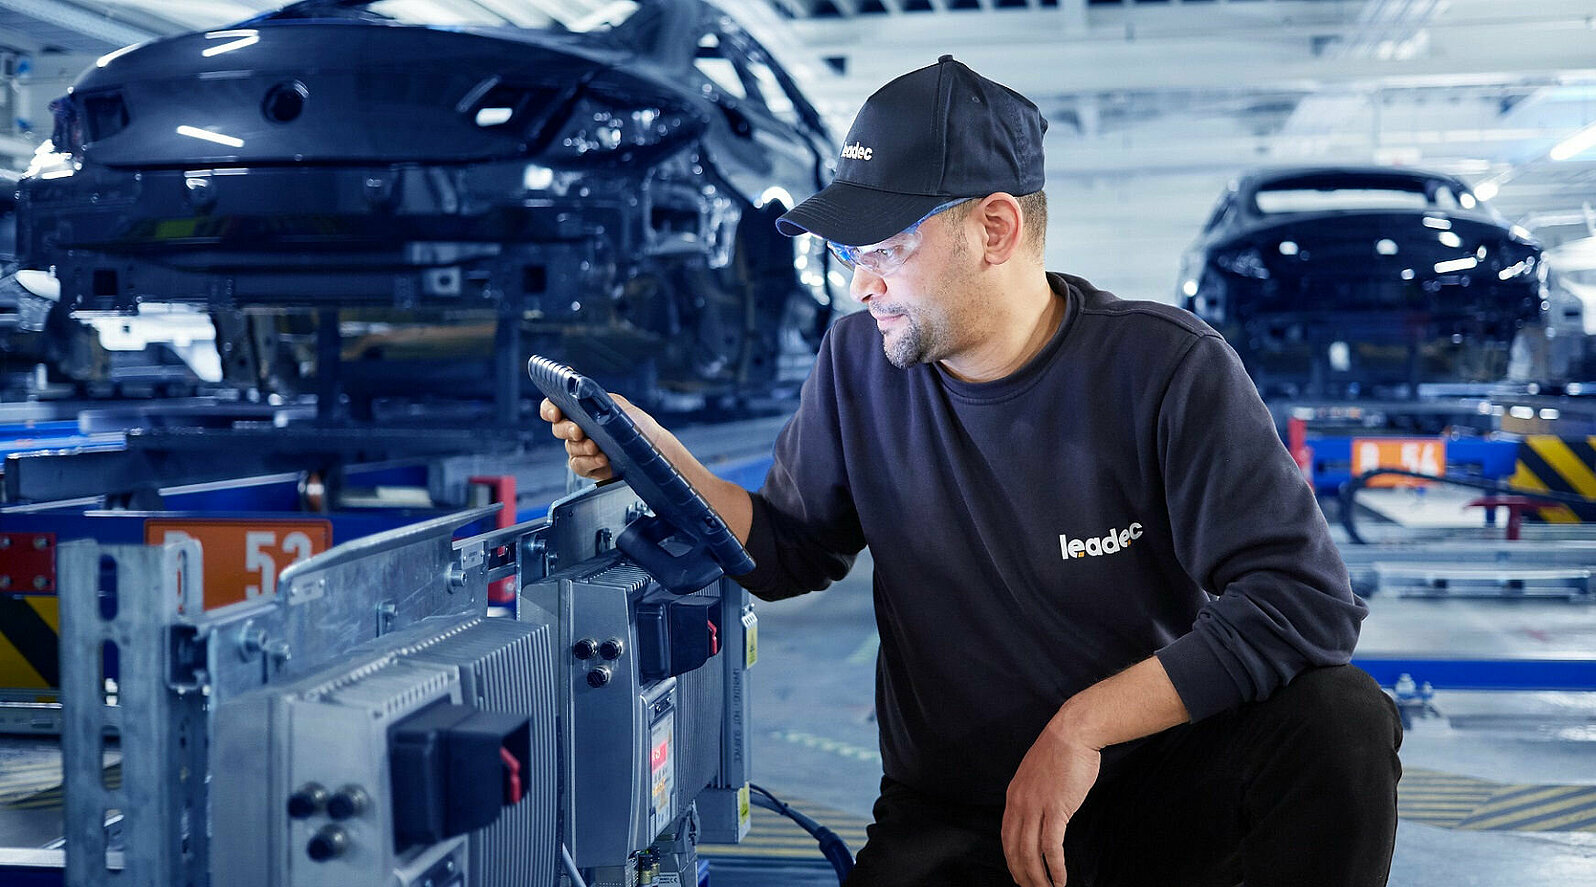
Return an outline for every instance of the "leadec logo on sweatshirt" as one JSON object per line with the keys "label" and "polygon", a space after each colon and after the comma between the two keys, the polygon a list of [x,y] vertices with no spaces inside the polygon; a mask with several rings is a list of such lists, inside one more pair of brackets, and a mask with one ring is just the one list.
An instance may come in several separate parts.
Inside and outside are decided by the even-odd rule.
{"label": "leadec logo on sweatshirt", "polygon": [[1143,526],[1138,522],[1133,522],[1127,528],[1115,530],[1111,529],[1105,536],[1086,538],[1071,538],[1064,534],[1059,535],[1060,550],[1064,559],[1109,555],[1117,553],[1128,548],[1134,540],[1140,539],[1143,534]]}

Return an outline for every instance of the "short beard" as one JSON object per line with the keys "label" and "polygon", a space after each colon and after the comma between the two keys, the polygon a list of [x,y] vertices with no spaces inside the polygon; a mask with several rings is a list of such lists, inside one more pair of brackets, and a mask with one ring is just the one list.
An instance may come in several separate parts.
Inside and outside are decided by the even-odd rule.
{"label": "short beard", "polygon": [[[906,369],[917,364],[935,362],[951,354],[950,331],[946,327],[946,315],[923,322],[921,317],[907,311],[901,314],[903,321],[896,340],[883,336],[883,350],[888,361],[898,369]],[[947,257],[947,271],[939,280],[936,290],[943,310],[954,304],[954,299],[964,297],[963,265],[971,249],[963,236],[955,236]]]}
{"label": "short beard", "polygon": [[928,342],[923,329],[917,319],[912,315],[903,313],[903,323],[897,339],[883,338],[883,347],[885,355],[889,362],[899,369],[906,369],[916,364],[931,362],[935,358],[931,357],[933,342]]}

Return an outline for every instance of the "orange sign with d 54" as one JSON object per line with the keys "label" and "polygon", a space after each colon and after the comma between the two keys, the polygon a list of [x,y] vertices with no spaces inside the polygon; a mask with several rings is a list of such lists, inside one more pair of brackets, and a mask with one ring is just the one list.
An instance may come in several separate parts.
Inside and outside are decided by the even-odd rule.
{"label": "orange sign with d 54", "polygon": [[[1446,440],[1438,438],[1355,438],[1352,442],[1352,464],[1351,473],[1355,477],[1378,468],[1397,469],[1412,473],[1438,477],[1445,473],[1446,459]],[[1406,487],[1427,485],[1430,481],[1401,475],[1380,475],[1370,479],[1366,485],[1371,488],[1386,487]]]}

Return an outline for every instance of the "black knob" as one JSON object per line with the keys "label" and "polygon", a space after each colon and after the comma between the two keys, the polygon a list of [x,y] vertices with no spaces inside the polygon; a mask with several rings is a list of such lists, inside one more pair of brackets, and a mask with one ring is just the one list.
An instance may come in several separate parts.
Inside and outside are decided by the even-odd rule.
{"label": "black knob", "polygon": [[368,795],[358,786],[344,786],[327,801],[327,813],[333,820],[344,820],[359,814],[365,810],[369,802]]}
{"label": "black knob", "polygon": [[600,688],[605,686],[611,681],[611,670],[605,666],[600,666],[595,668],[587,673],[587,681],[590,686],[596,688]]}
{"label": "black knob", "polygon": [[612,661],[619,659],[623,653],[625,648],[624,642],[618,638],[610,638],[601,643],[598,648],[599,655],[605,660]]}
{"label": "black knob", "polygon": [[592,658],[598,650],[598,644],[593,638],[583,638],[575,643],[572,648],[572,652],[575,657],[580,660],[586,660]]}
{"label": "black knob", "polygon": [[339,856],[347,850],[350,842],[347,832],[341,827],[330,825],[322,828],[311,839],[307,847],[307,852],[311,859],[318,862],[324,862]]}
{"label": "black knob", "polygon": [[321,811],[328,801],[328,791],[318,783],[307,783],[289,796],[287,804],[287,810],[290,817],[296,819],[303,819],[312,816]]}

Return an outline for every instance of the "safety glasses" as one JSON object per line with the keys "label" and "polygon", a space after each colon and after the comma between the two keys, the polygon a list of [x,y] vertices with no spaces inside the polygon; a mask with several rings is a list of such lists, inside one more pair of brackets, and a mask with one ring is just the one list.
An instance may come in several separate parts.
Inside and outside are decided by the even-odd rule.
{"label": "safety glasses", "polygon": [[897,270],[913,255],[922,242],[921,226],[928,219],[975,198],[963,198],[939,205],[909,227],[887,239],[874,244],[859,246],[852,246],[826,241],[828,248],[839,261],[850,269],[862,267],[881,277]]}

